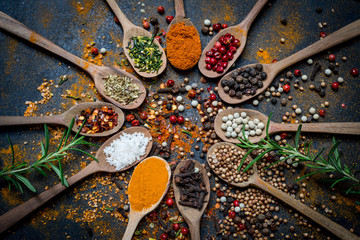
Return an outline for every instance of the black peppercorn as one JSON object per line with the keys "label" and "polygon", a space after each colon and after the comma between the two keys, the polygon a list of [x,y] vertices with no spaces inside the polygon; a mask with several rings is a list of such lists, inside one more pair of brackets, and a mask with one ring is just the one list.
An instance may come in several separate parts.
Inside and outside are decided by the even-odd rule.
{"label": "black peppercorn", "polygon": [[320,98],[321,97],[325,97],[326,93],[324,90],[321,90],[319,93]]}
{"label": "black peppercorn", "polygon": [[287,19],[283,17],[283,18],[280,19],[281,24],[286,25],[287,25]]}
{"label": "black peppercorn", "polygon": [[231,89],[229,92],[229,96],[232,97],[234,97],[236,93],[235,90]]}
{"label": "black peppercorn", "polygon": [[263,65],[261,64],[256,64],[255,67],[256,70],[260,72],[263,70]]}
{"label": "black peppercorn", "polygon": [[261,74],[260,75],[263,80],[267,78],[267,73],[265,72],[261,72]]}
{"label": "black peppercorn", "polygon": [[228,81],[229,80],[225,79],[221,81],[221,86],[223,87],[228,86]]}
{"label": "black peppercorn", "polygon": [[252,67],[249,73],[251,77],[255,77],[257,72],[255,72],[257,71],[253,68]]}
{"label": "black peppercorn", "polygon": [[242,83],[243,81],[243,77],[241,76],[237,76],[236,79],[237,84],[238,83]]}
{"label": "black peppercorn", "polygon": [[225,86],[223,89],[225,93],[228,93],[230,89],[229,86]]}
{"label": "black peppercorn", "polygon": [[251,68],[250,67],[246,67],[245,70],[245,72],[249,73],[251,70]]}
{"label": "black peppercorn", "polygon": [[203,27],[201,30],[203,34],[208,34],[209,32],[209,28],[207,27]]}
{"label": "black peppercorn", "polygon": [[272,98],[271,101],[271,103],[275,105],[277,103],[277,99],[276,98]]}
{"label": "black peppercorn", "polygon": [[166,106],[167,111],[168,110],[172,110],[172,104],[171,103],[167,103]]}
{"label": "black peppercorn", "polygon": [[155,25],[159,24],[158,19],[154,17],[151,17],[150,19],[150,23],[153,25]]}
{"label": "black peppercorn", "polygon": [[260,88],[264,87],[263,86],[263,82],[262,81],[258,81],[257,83],[257,87]]}
{"label": "black peppercorn", "polygon": [[321,7],[317,7],[315,11],[320,14],[322,12],[323,8]]}
{"label": "black peppercorn", "polygon": [[234,79],[229,79],[228,81],[228,85],[231,89],[235,84],[236,83]]}
{"label": "black peppercorn", "polygon": [[240,90],[244,90],[245,88],[245,84],[239,84],[239,86]]}
{"label": "black peppercorn", "polygon": [[295,79],[294,82],[294,84],[299,84],[300,82],[300,80],[299,79]]}
{"label": "black peppercorn", "polygon": [[249,73],[248,72],[244,72],[240,74],[245,78],[248,78],[249,77]]}

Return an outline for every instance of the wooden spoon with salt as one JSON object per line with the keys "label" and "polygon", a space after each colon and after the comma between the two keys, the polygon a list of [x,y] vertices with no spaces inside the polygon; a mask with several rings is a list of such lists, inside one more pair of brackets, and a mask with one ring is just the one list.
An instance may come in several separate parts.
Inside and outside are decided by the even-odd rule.
{"label": "wooden spoon with salt", "polygon": [[[230,97],[224,90],[221,84],[222,81],[232,76],[231,74],[236,72],[239,68],[232,71],[227,74],[220,79],[218,87],[219,89],[218,93],[221,99],[229,104],[239,104],[248,100],[260,94],[267,89],[274,79],[279,72],[292,65],[300,61],[318,53],[342,43],[360,35],[360,19],[353,22],[331,34],[300,51],[278,62],[269,64],[263,64],[263,71],[267,73],[267,78],[263,82],[263,87],[257,90],[256,94],[247,96],[243,95],[241,99],[238,99],[234,97]],[[240,68],[252,67],[256,66],[255,64],[251,64]]]}
{"label": "wooden spoon with salt", "polygon": [[[222,30],[215,36],[212,39],[204,49],[202,53],[201,57],[198,63],[198,67],[201,73],[205,76],[209,78],[216,78],[221,76],[225,74],[240,56],[244,49],[246,44],[247,36],[249,30],[254,20],[260,12],[263,7],[264,7],[268,0],[258,0],[252,9],[246,17],[240,24],[233,26],[227,28]],[[217,73],[216,71],[208,70],[206,69],[205,64],[206,52],[210,51],[218,40],[227,33],[232,34],[235,38],[240,40],[240,46],[234,55],[232,60],[229,60],[227,66],[222,73]]]}
{"label": "wooden spoon with salt", "polygon": [[[301,132],[323,133],[332,134],[341,134],[356,135],[360,135],[360,122],[332,122],[328,123],[301,123],[302,127]],[[221,129],[221,124],[223,123],[222,118],[230,114],[246,112],[248,117],[249,116],[253,119],[257,118],[266,126],[269,117],[263,114],[258,111],[254,110],[238,108],[232,109],[227,109],[223,111],[217,115],[214,121],[214,126],[216,134],[224,141],[234,143],[241,143],[237,138],[227,138],[225,135],[225,131]],[[285,124],[277,123],[270,121],[268,133],[271,135],[275,133],[284,132],[296,132],[300,124]],[[262,134],[258,136],[249,136],[248,139],[251,143],[257,143],[262,139],[266,139],[266,131],[267,130],[263,129]]]}
{"label": "wooden spoon with salt", "polygon": [[[122,110],[114,105],[110,103],[102,102],[87,102],[75,105],[65,112],[61,114],[52,116],[36,116],[32,117],[22,116],[0,116],[0,126],[7,126],[30,125],[43,124],[60,125],[68,127],[70,126],[71,122],[76,116],[80,116],[81,112],[89,108],[92,110],[96,108],[100,109],[105,106],[111,108],[115,111],[118,115],[117,125],[111,129],[103,132],[89,134],[87,133],[79,132],[80,135],[92,137],[102,137],[109,136],[119,131],[122,126],[124,122],[124,114]],[[78,127],[75,123],[71,131],[78,132]]]}
{"label": "wooden spoon with salt", "polygon": [[186,164],[186,161],[192,161],[195,163],[195,167],[199,168],[199,172],[201,175],[206,189],[208,193],[205,197],[202,208],[198,209],[187,206],[182,206],[184,205],[179,204],[180,198],[180,191],[178,187],[175,182],[175,178],[173,178],[173,185],[176,204],[178,209],[183,217],[187,223],[189,227],[192,240],[200,240],[200,222],[203,214],[208,204],[210,196],[210,185],[209,178],[205,169],[197,160],[188,159],[179,163],[174,172],[174,176],[180,173],[180,169]]}
{"label": "wooden spoon with salt", "polygon": [[[192,22],[187,18],[185,18],[185,13],[184,4],[183,0],[174,0],[175,4],[175,18],[173,19],[168,27],[167,32],[169,32],[171,28],[174,24],[182,23],[186,26],[192,26],[196,29],[196,28]],[[189,66],[189,67],[185,69],[183,68],[179,70],[186,70],[190,69],[195,66],[198,61],[200,57],[200,55],[199,55],[196,62],[194,61],[195,62],[193,66]],[[198,39],[199,42],[201,42],[199,32],[196,30],[196,36],[193,36]],[[179,68],[173,64],[169,58],[169,62],[176,68]],[[167,42],[167,46],[168,48],[168,44]]]}
{"label": "wooden spoon with salt", "polygon": [[[149,154],[152,147],[153,142],[152,137],[150,133],[146,128],[142,127],[132,127],[124,130],[113,136],[106,141],[98,150],[96,156],[99,162],[93,161],[78,173],[72,176],[67,180],[69,187],[74,185],[74,184],[92,174],[100,172],[106,172],[110,173],[121,172],[126,170],[132,167],[137,164],[141,161]],[[145,154],[141,156],[139,160],[135,161],[131,164],[119,170],[118,170],[107,162],[106,157],[104,153],[104,149],[111,144],[114,140],[119,138],[123,133],[131,134],[138,133],[136,132],[142,133],[148,138],[150,139],[148,144],[146,148]],[[47,190],[16,207],[4,214],[0,216],[0,234],[7,230],[21,220],[54,198],[59,194],[69,188],[60,183]]]}
{"label": "wooden spoon with salt", "polygon": [[[234,186],[242,188],[251,187],[256,187],[282,201],[290,206],[299,212],[315,222],[326,229],[333,234],[341,239],[354,240],[360,240],[358,236],[352,233],[348,230],[316,211],[302,203],[298,200],[294,198],[261,179],[259,175],[257,169],[256,164],[254,164],[251,174],[247,181],[245,181],[238,183],[222,178],[221,174],[217,175],[220,178],[226,182]],[[231,143],[220,142],[212,146],[209,150],[207,154],[207,160],[209,165],[215,173],[213,159],[216,155],[213,151],[223,145],[227,145],[239,150],[246,152],[237,146]],[[253,160],[248,155],[250,162]]]}
{"label": "wooden spoon with salt", "polygon": [[145,36],[151,38],[152,34],[148,31],[131,23],[130,21],[121,10],[115,0],[106,0],[108,4],[122,25],[124,34],[123,39],[123,47],[124,53],[132,66],[136,73],[143,77],[148,78],[153,78],[158,76],[165,70],[167,63],[167,59],[164,50],[158,41],[154,40],[153,42],[157,45],[162,53],[161,59],[162,61],[162,65],[158,71],[158,72],[149,73],[145,72],[141,72],[138,68],[135,67],[135,62],[130,56],[127,49],[125,48],[131,40],[132,37]]}
{"label": "wooden spoon with salt", "polygon": [[[130,195],[129,197],[130,207],[129,219],[128,224],[126,230],[122,239],[125,240],[131,240],[134,233],[138,224],[143,217],[152,211],[157,208],[163,198],[166,194],[168,190],[170,183],[171,173],[171,169],[168,163],[163,159],[159,157],[154,156],[150,157],[149,157],[138,165],[143,164],[150,159],[155,158],[160,160],[163,161],[167,170],[168,176],[168,181],[165,189],[163,193],[157,202],[152,205],[151,207],[140,212],[133,209]],[[129,187],[129,189],[131,185],[132,183],[130,179]],[[136,171],[136,167],[133,173],[133,177]]]}
{"label": "wooden spoon with salt", "polygon": [[[2,12],[0,12],[0,28],[19,37],[29,41],[34,44],[55,54],[67,60],[87,72],[92,78],[94,80],[95,86],[104,99],[123,109],[134,109],[138,107],[142,104],[146,97],[146,90],[144,86],[141,81],[134,76],[127,72],[123,70],[117,68],[105,66],[98,66],[82,59],[66,51],[48,40],[30,29],[21,23]],[[123,104],[110,97],[105,94],[104,79],[110,75],[115,75],[127,77],[131,79],[134,84],[138,85],[141,94],[134,101],[129,104]]]}

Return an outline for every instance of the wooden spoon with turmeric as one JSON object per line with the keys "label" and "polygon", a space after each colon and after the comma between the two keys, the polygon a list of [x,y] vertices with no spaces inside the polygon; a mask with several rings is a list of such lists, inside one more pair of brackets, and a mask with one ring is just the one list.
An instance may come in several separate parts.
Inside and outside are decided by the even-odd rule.
{"label": "wooden spoon with turmeric", "polygon": [[[182,70],[186,70],[190,69],[195,66],[200,58],[201,54],[201,42],[199,33],[192,22],[187,18],[185,18],[185,13],[184,4],[183,0],[174,0],[175,4],[175,17],[168,26],[166,38],[167,49],[166,49],[169,62],[176,68]],[[184,25],[180,27],[187,28],[186,33],[175,31],[176,32],[170,31],[172,27],[174,28],[174,25]],[[175,35],[182,34],[194,34],[191,36],[191,40],[187,37],[180,38]],[[187,44],[185,41],[191,41],[192,44],[191,49],[187,49]],[[172,53],[176,50],[181,50],[182,54],[179,57],[179,53]],[[181,64],[178,63],[181,62]]]}
{"label": "wooden spoon with turmeric", "polygon": [[171,172],[169,164],[163,159],[159,157],[153,156],[147,158],[136,167],[133,173],[129,184],[128,191],[130,206],[130,211],[128,224],[122,240],[131,240],[138,224],[142,218],[150,212],[156,209],[167,192],[170,184]]}

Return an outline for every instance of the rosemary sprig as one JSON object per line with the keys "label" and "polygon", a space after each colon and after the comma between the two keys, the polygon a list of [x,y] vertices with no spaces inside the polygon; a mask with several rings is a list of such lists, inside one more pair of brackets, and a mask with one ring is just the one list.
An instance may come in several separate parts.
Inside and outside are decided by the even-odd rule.
{"label": "rosemary sprig", "polygon": [[15,155],[12,143],[9,137],[7,135],[12,154],[12,160],[11,164],[7,166],[2,170],[0,172],[0,177],[7,181],[9,185],[9,190],[13,184],[15,188],[23,192],[23,188],[21,183],[27,187],[30,191],[36,192],[35,187],[31,183],[24,175],[34,170],[38,171],[38,172],[46,177],[47,175],[44,170],[46,169],[50,171],[53,170],[59,177],[63,185],[69,186],[67,181],[64,176],[61,161],[68,153],[67,152],[71,150],[83,153],[98,161],[94,156],[80,149],[76,148],[76,146],[81,145],[87,145],[98,146],[84,140],[84,136],[78,137],[79,132],[81,131],[82,126],[72,140],[68,142],[69,136],[72,128],[74,124],[74,119],[73,119],[68,129],[64,133],[57,148],[55,152],[48,152],[49,148],[49,133],[48,128],[46,124],[44,125],[45,131],[45,145],[42,141],[40,144],[41,146],[42,156],[38,160],[31,164],[24,161],[18,162],[15,161]]}
{"label": "rosemary sprig", "polygon": [[360,194],[360,191],[353,191],[354,187],[360,186],[360,179],[356,177],[360,172],[360,171],[354,171],[355,164],[351,167],[341,163],[341,154],[338,149],[340,142],[334,138],[332,139],[333,145],[326,157],[322,156],[325,149],[324,147],[315,155],[310,153],[311,142],[303,146],[305,153],[300,152],[300,144],[301,124],[296,133],[294,141],[294,147],[288,144],[282,146],[270,138],[268,132],[271,114],[268,119],[266,130],[266,139],[262,139],[256,144],[250,142],[243,131],[243,139],[239,137],[240,144],[236,144],[240,147],[249,150],[245,155],[240,164],[238,169],[238,173],[247,157],[253,150],[262,150],[264,151],[260,154],[247,165],[243,171],[244,172],[251,168],[253,164],[254,164],[263,158],[266,153],[274,151],[283,156],[281,159],[271,164],[268,168],[282,161],[286,161],[288,159],[295,159],[294,163],[299,162],[306,162],[307,166],[317,170],[302,176],[295,181],[299,181],[307,177],[315,174],[331,172],[338,173],[342,177],[335,179],[331,179],[332,183],[331,188],[341,182],[350,181],[351,185],[345,194],[353,193],[351,194]]}

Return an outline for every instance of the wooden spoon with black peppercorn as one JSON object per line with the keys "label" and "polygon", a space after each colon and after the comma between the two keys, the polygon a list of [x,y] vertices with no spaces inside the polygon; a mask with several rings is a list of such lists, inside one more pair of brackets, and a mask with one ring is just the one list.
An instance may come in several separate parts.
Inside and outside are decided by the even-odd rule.
{"label": "wooden spoon with black peppercorn", "polygon": [[[198,63],[198,67],[201,73],[205,76],[209,78],[215,78],[220,77],[226,73],[239,57],[245,48],[247,37],[248,32],[254,20],[260,12],[261,10],[266,4],[268,0],[258,0],[257,2],[246,17],[240,24],[230,27],[223,29],[215,36],[212,39],[204,49]],[[230,34],[234,36],[234,38],[240,40],[240,46],[237,50],[235,54],[233,55],[233,59],[227,62],[227,66],[223,72],[219,73],[215,71],[206,69],[206,62],[205,64],[206,53],[212,49],[217,41],[226,34]]]}
{"label": "wooden spoon with black peppercorn", "polygon": [[130,56],[127,49],[125,48],[131,40],[132,37],[144,36],[152,38],[152,34],[148,31],[143,28],[137,26],[130,22],[130,21],[121,10],[115,0],[106,0],[108,4],[120,22],[123,29],[124,34],[123,39],[123,47],[124,53],[132,66],[136,73],[143,77],[148,78],[153,78],[158,76],[165,70],[167,63],[167,59],[164,50],[158,41],[153,41],[153,43],[157,45],[162,53],[161,60],[162,60],[162,64],[158,71],[148,73],[144,71],[140,71],[140,69],[135,67],[135,62]]}
{"label": "wooden spoon with black peppercorn", "polygon": [[246,68],[256,69],[261,64],[251,64],[234,70],[225,75],[219,82],[219,88],[218,92],[221,99],[229,104],[237,104],[242,103],[258,95],[267,89],[270,85],[278,73],[290,66],[300,61],[318,53],[342,43],[360,35],[360,20],[357,20],[333,33],[298,52],[278,62],[269,64],[263,64],[261,70],[262,74],[266,73],[266,78],[259,78],[258,81],[262,81],[262,87],[258,89],[254,86],[250,87],[249,91],[256,91],[245,95],[243,94],[237,98],[233,91],[232,93],[233,97],[231,97],[228,93],[224,91],[225,83],[224,81],[236,81],[236,77],[241,75]]}
{"label": "wooden spoon with black peppercorn", "polygon": [[[134,76],[127,72],[123,70],[117,68],[105,66],[99,66],[84,60],[66,51],[48,40],[30,29],[21,23],[2,12],[0,12],[0,28],[28,41],[61,57],[67,60],[87,72],[92,78],[94,80],[95,86],[102,97],[120,108],[125,109],[134,109],[138,107],[142,104],[146,97],[146,90],[144,86],[141,81]],[[132,79],[132,83],[136,84],[139,88],[140,94],[138,98],[137,98],[129,104],[123,104],[110,97],[105,94],[104,78],[106,78],[111,75],[115,75],[125,77]]]}
{"label": "wooden spoon with black peppercorn", "polygon": [[[356,135],[360,135],[360,122],[329,122],[327,123],[301,123],[302,127],[301,132],[323,133],[332,134],[341,134]],[[214,128],[217,135],[219,137],[224,141],[234,143],[240,143],[239,138],[229,138],[225,136],[225,131],[221,129],[221,124],[223,123],[222,118],[230,114],[245,112],[253,119],[259,119],[265,126],[268,120],[268,116],[265,115],[258,111],[254,110],[238,108],[234,108],[232,109],[227,109],[219,113],[216,117],[214,121]],[[277,123],[270,121],[269,127],[268,131],[269,135],[282,132],[296,132],[300,124],[285,124]],[[257,143],[262,139],[266,139],[266,131],[267,130],[263,129],[261,135],[249,136],[248,139],[251,143]]]}
{"label": "wooden spoon with black peppercorn", "polygon": [[[94,160],[88,165],[80,171],[67,179],[68,187],[65,186],[60,183],[32,198],[18,206],[5,213],[0,216],[0,234],[7,230],[13,226],[21,220],[39,208],[53,199],[61,193],[68,189],[75,184],[85,178],[95,173],[102,172],[115,173],[124,171],[134,166],[143,160],[149,154],[152,147],[153,142],[152,137],[150,133],[146,128],[142,127],[132,127],[124,130],[120,132],[113,136],[103,143],[101,147],[98,149],[95,157],[97,158],[98,162]],[[118,139],[118,138],[125,133],[130,134],[139,133],[143,133],[145,137],[149,138],[148,146],[147,144],[144,155],[140,156],[140,158],[129,165],[122,168],[123,169],[118,170],[112,165],[108,164],[104,151],[104,149],[112,144],[114,140]]]}
{"label": "wooden spoon with black peppercorn", "polygon": [[[124,122],[124,114],[122,110],[114,105],[110,103],[102,102],[88,102],[75,105],[65,112],[61,114],[52,116],[36,116],[32,117],[24,116],[0,116],[0,126],[9,126],[30,125],[45,124],[56,125],[60,125],[64,126],[69,127],[73,119],[81,115],[81,112],[87,109],[93,110],[94,108],[100,109],[103,107],[107,107],[112,109],[117,115],[117,124],[111,129],[106,131],[94,133],[84,133],[80,131],[79,134],[84,136],[95,137],[102,137],[109,136],[119,131],[122,126]],[[80,127],[75,123],[72,128],[72,131],[77,132]]]}
{"label": "wooden spoon with black peppercorn", "polygon": [[[348,230],[324,216],[318,212],[309,207],[282,191],[276,188],[267,182],[260,178],[256,164],[254,164],[252,170],[249,170],[250,176],[244,181],[235,183],[234,181],[230,181],[222,176],[221,174],[217,174],[217,176],[226,182],[234,186],[242,188],[251,187],[256,187],[282,201],[290,206],[299,212],[315,222],[329,231],[341,239],[355,239],[359,240],[360,238],[356,235],[352,233]],[[207,160],[210,167],[216,175],[216,169],[215,165],[214,160],[219,161],[216,157],[216,151],[219,147],[224,146],[229,146],[234,149],[242,151],[244,155],[246,151],[235,145],[231,143],[221,142],[212,146],[209,150],[207,154]],[[251,162],[252,160],[250,156],[248,156],[248,161]]]}
{"label": "wooden spoon with black peppercorn", "polygon": [[[205,169],[199,162],[191,159],[180,162],[176,168],[174,172],[173,185],[176,204],[181,214],[187,223],[190,229],[191,239],[196,240],[200,240],[200,222],[203,214],[208,204],[210,196],[210,185],[209,178]],[[194,163],[193,168],[197,168],[202,177],[202,181],[207,192],[203,199],[199,197],[199,198],[195,200],[202,200],[202,206],[195,205],[197,204],[201,204],[200,202],[196,202],[194,205],[187,203],[185,203],[193,206],[194,207],[184,205],[184,201],[182,198],[183,197],[178,185],[176,184],[177,180],[177,175],[185,172],[182,169],[192,163],[188,162],[190,161]]]}

